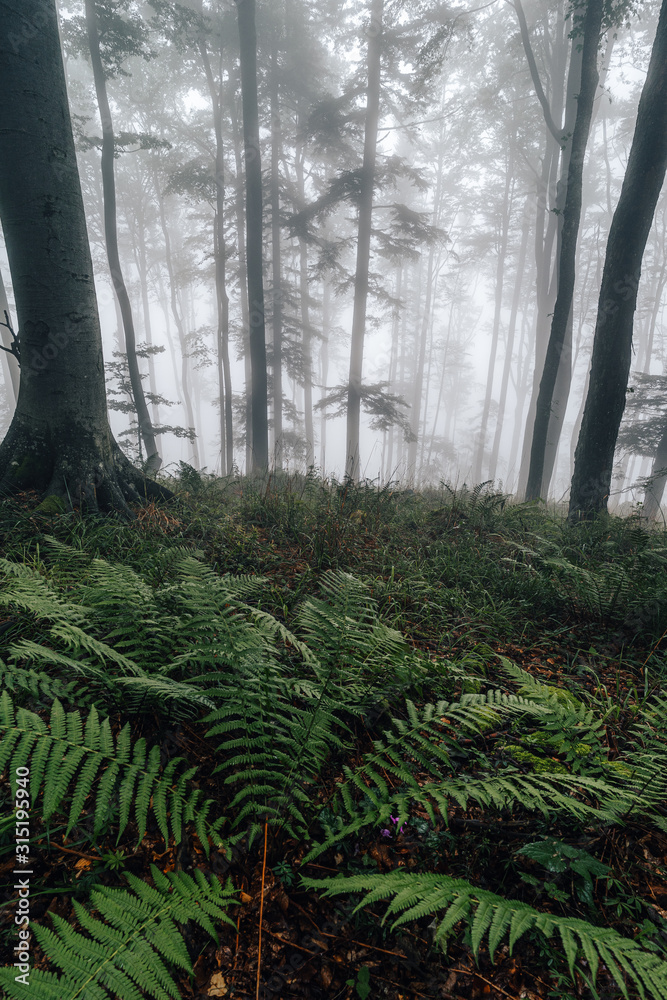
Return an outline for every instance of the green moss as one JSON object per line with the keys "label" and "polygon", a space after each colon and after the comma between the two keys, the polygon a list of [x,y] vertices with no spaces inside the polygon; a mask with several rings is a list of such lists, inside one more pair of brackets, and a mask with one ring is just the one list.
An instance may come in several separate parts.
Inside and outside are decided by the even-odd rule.
{"label": "green moss", "polygon": [[514,745],[506,746],[506,749],[514,758],[518,762],[530,767],[533,772],[538,774],[543,773],[569,773],[567,768],[560,762],[550,758],[538,757],[521,747]]}
{"label": "green moss", "polygon": [[66,510],[66,504],[59,496],[53,495],[47,495],[44,499],[36,508],[36,512],[49,515],[52,514],[63,514]]}

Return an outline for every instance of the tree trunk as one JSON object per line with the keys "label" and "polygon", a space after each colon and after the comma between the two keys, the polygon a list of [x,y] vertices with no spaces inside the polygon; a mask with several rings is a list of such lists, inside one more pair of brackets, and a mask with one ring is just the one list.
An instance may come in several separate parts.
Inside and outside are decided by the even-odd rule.
{"label": "tree trunk", "polygon": [[[189,382],[189,371],[186,334],[181,313],[178,307],[176,284],[176,277],[174,271],[171,247],[171,241],[166,216],[163,197],[158,189],[157,194],[160,219],[165,245],[165,258],[169,280],[170,302],[172,314],[179,338],[181,357],[181,386],[183,399],[188,425],[188,429],[195,430],[195,421]],[[200,468],[201,464],[196,434],[192,441],[194,467]],[[158,186],[156,178],[156,191]]]}
{"label": "tree trunk", "polygon": [[367,30],[367,95],[364,150],[359,199],[357,250],[347,408],[347,429],[346,474],[356,481],[359,477],[360,462],[359,447],[361,399],[364,341],[369,279],[371,231],[381,84],[382,25],[384,0],[372,0],[370,25]]}
{"label": "tree trunk", "polygon": [[246,187],[246,250],[249,312],[249,341],[251,361],[252,399],[252,470],[260,473],[266,471],[269,463],[267,385],[263,267],[262,223],[263,215],[257,84],[257,44],[255,20],[255,0],[236,0],[238,15],[243,116]]}
{"label": "tree trunk", "polygon": [[146,496],[170,496],[169,492],[145,479],[123,454],[111,435],[107,413],[101,336],[85,216],[75,153],[54,0],[34,0],[27,12],[24,0],[5,0],[2,17],[6,37],[26,38],[18,51],[6,45],[0,65],[0,212],[5,235],[20,328],[22,365],[19,396],[15,415],[0,449],[0,488],[38,489],[71,505],[81,504],[92,510],[116,509],[129,514],[126,501]]}
{"label": "tree trunk", "polygon": [[214,247],[217,323],[217,366],[220,415],[221,471],[229,476],[233,469],[233,424],[231,370],[229,352],[229,300],[226,284],[226,251],[224,231],[225,187],[225,171],[222,123],[222,95],[216,87],[205,42],[201,39],[199,48],[213,110],[213,119],[216,148],[215,161],[216,204],[214,220]]}
{"label": "tree trunk", "polygon": [[140,433],[146,449],[146,467],[149,472],[156,472],[162,463],[157,447],[152,423],[146,402],[136,352],[136,339],[131,306],[122,272],[118,248],[115,178],[114,166],[115,144],[113,128],[100,49],[95,0],[85,0],[85,14],[89,48],[95,87],[102,127],[102,149],[101,166],[104,208],[104,230],[108,261],[113,284],[122,314],[128,368]]}
{"label": "tree trunk", "polygon": [[279,165],[280,157],[281,127],[279,105],[277,63],[277,45],[274,37],[271,50],[271,89],[270,102],[271,124],[271,161],[270,184],[271,218],[272,282],[273,392],[274,464],[277,469],[282,468],[283,460],[283,369],[282,363],[283,339],[283,299],[281,265],[280,185]]}
{"label": "tree trunk", "polygon": [[[5,374],[5,382],[7,386],[7,392],[9,404],[15,404],[18,396],[20,373],[16,357],[6,351],[2,351],[3,367]],[[9,324],[14,329],[10,313],[8,301],[3,278],[0,271],[0,322]],[[3,325],[0,329],[0,339],[5,348],[12,348],[12,337],[7,327]]]}
{"label": "tree trunk", "polygon": [[[331,293],[329,283],[325,277],[323,284],[322,299],[322,339],[320,349],[320,378],[323,397],[326,396],[329,370],[329,339],[332,325],[330,320],[331,314]],[[321,411],[320,434],[320,468],[322,477],[325,477],[326,469],[327,423],[326,408],[322,407]]]}
{"label": "tree trunk", "polygon": [[482,481],[482,472],[494,378],[499,337],[504,281],[505,264],[513,197],[513,143],[511,139],[509,145],[510,150],[507,165],[501,224],[500,228],[495,286],[495,299],[491,349],[489,359],[486,382],[486,389],[477,448],[472,474],[473,482],[478,483]]}
{"label": "tree trunk", "polygon": [[495,480],[505,412],[516,329],[517,318],[526,259],[529,233],[529,218],[526,204],[526,211],[523,219],[521,240],[518,257],[516,274],[508,328],[507,339],[500,391],[497,420],[491,454],[489,469],[489,479]]}
{"label": "tree trunk", "polygon": [[[567,101],[565,109],[565,122],[559,140],[547,124],[545,153],[542,159],[542,169],[537,191],[535,240],[536,288],[537,311],[535,321],[534,360],[531,392],[522,445],[517,494],[524,495],[527,484],[532,438],[539,387],[548,342],[551,316],[556,294],[555,280],[552,280],[552,250],[556,240],[556,262],[559,256],[560,236],[559,216],[552,210],[557,206],[558,195],[563,193],[563,186],[558,184],[558,170],[561,154],[561,141],[563,134],[570,134],[573,129],[576,112],[575,94],[578,89],[571,86],[577,68],[580,64],[580,56],[573,52],[570,61],[567,86]],[[549,70],[551,82],[551,114],[554,122],[560,122],[563,115],[564,89],[568,50],[562,3],[558,8],[555,38],[551,47]],[[560,176],[566,176],[562,168]]]}
{"label": "tree trunk", "polygon": [[657,448],[651,471],[651,482],[646,486],[643,508],[643,516],[647,519],[652,520],[658,516],[667,480],[667,425],[666,425]]}
{"label": "tree trunk", "polygon": [[636,125],[623,185],[610,230],[600,292],[592,358],[590,384],[576,452],[569,513],[571,520],[591,517],[605,510],[610,489],[615,446],[625,403],[632,348],[633,322],[644,251],[667,167],[667,0],[663,0],[649,67],[639,104]]}
{"label": "tree trunk", "polygon": [[242,144],[238,129],[238,118],[235,100],[231,110],[236,174],[235,193],[235,211],[238,247],[239,290],[243,336],[244,381],[245,389],[245,468],[248,473],[252,466],[252,370],[250,354],[248,292],[246,255],[244,198],[243,190],[244,184],[242,158]]}
{"label": "tree trunk", "polygon": [[548,485],[544,480],[545,453],[555,388],[569,328],[571,334],[571,316],[575,279],[576,250],[582,202],[583,168],[595,95],[598,83],[597,55],[605,0],[588,0],[584,23],[581,81],[567,177],[567,190],[563,212],[563,226],[559,261],[558,288],[549,341],[537,402],[526,495],[527,499],[540,498]]}

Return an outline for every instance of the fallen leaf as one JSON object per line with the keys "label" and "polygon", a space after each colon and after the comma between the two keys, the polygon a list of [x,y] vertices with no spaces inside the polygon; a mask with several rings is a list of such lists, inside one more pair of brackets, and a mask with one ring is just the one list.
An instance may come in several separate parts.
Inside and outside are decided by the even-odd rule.
{"label": "fallen leaf", "polygon": [[224,978],[220,972],[215,972],[211,977],[206,995],[209,997],[225,997],[229,991]]}

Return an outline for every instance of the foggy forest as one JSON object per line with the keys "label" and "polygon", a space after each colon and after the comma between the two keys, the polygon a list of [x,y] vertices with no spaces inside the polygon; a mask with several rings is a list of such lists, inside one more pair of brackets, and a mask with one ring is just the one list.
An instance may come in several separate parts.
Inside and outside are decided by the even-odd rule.
{"label": "foggy forest", "polygon": [[667,1000],[667,191],[667,0],[0,0],[0,875],[0,994],[13,1000],[421,998],[436,1000]]}

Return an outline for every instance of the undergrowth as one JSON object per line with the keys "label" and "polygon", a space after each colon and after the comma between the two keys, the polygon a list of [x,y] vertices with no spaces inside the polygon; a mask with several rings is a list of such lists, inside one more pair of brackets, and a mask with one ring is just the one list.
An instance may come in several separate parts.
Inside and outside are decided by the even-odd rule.
{"label": "undergrowth", "polygon": [[[30,858],[31,976],[28,988],[11,964],[0,970],[0,983],[8,996],[20,998],[246,996],[242,979],[218,994],[207,991],[238,962],[241,918],[265,904],[316,914],[341,894],[357,909],[347,919],[355,932],[398,956],[406,927],[422,943],[432,996],[439,996],[478,970],[503,993],[530,987],[534,996],[667,996],[667,708],[663,638],[667,628],[666,537],[632,517],[573,527],[543,505],[519,504],[484,487],[423,493],[301,477],[265,482],[208,479],[184,467],[177,504],[141,508],[131,525],[73,514],[45,517],[30,496],[6,502],[0,515],[0,767],[3,771],[0,870],[9,875],[19,865],[15,834],[22,823],[21,854]],[[353,979],[337,978],[317,951],[300,945],[296,918],[272,936],[312,956],[283,976],[286,996],[312,995],[315,970],[332,996],[360,995],[379,972],[358,957]],[[0,936],[10,953],[16,942],[16,900],[10,891],[0,910]],[[270,953],[243,952],[249,966],[272,979]]]}

